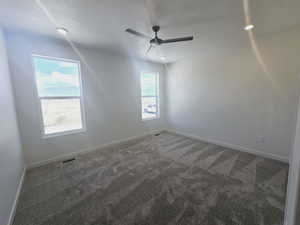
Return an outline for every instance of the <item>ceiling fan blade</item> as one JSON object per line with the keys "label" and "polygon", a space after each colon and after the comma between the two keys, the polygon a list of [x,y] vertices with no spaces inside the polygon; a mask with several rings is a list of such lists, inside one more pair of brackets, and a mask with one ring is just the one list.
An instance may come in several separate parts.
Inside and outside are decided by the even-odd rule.
{"label": "ceiling fan blade", "polygon": [[150,52],[153,47],[153,45],[150,45],[146,52],[147,55],[149,52]]}
{"label": "ceiling fan blade", "polygon": [[125,30],[127,32],[136,36],[149,40],[152,38],[146,35],[136,31],[132,29],[129,28]]}
{"label": "ceiling fan blade", "polygon": [[192,36],[187,37],[177,38],[164,40],[160,43],[164,44],[167,43],[179,42],[186,41],[190,41],[194,39],[194,37]]}

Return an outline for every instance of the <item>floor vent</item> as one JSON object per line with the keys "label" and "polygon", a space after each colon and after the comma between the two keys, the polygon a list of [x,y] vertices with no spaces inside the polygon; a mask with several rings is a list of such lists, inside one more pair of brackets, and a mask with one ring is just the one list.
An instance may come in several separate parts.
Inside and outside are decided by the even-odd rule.
{"label": "floor vent", "polygon": [[68,163],[76,160],[75,159],[75,158],[69,158],[71,159],[67,159],[61,162],[64,164],[64,163]]}

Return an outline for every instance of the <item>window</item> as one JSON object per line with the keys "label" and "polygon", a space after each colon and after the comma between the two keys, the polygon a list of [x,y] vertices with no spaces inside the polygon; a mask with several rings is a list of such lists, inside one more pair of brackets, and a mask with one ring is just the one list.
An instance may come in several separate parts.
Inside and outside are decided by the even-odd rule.
{"label": "window", "polygon": [[33,56],[33,60],[36,78],[38,96],[40,103],[42,118],[42,122],[43,134],[46,136],[50,136],[60,134],[71,133],[84,130],[84,123],[82,98],[81,87],[80,66],[79,62],[69,60],[38,56]]}
{"label": "window", "polygon": [[155,119],[159,117],[159,77],[158,73],[142,73],[141,76],[141,92],[142,112],[142,119],[145,120]]}

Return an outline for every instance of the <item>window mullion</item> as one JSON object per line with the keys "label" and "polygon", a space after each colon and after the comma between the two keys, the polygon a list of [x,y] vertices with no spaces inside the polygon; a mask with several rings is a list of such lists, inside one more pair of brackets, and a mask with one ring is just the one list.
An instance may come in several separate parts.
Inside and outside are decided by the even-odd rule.
{"label": "window mullion", "polygon": [[75,98],[81,99],[81,96],[52,96],[54,97],[50,96],[46,96],[48,97],[38,97],[42,100],[43,99],[77,99]]}

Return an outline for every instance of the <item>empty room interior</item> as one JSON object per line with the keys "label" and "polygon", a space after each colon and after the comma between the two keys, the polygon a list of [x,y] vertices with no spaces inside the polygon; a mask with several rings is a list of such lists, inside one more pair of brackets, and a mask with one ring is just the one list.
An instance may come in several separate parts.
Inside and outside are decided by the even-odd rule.
{"label": "empty room interior", "polygon": [[299,225],[300,127],[300,109],[299,105],[300,87],[300,1],[295,0],[108,0],[1,0],[0,8],[0,225]]}

